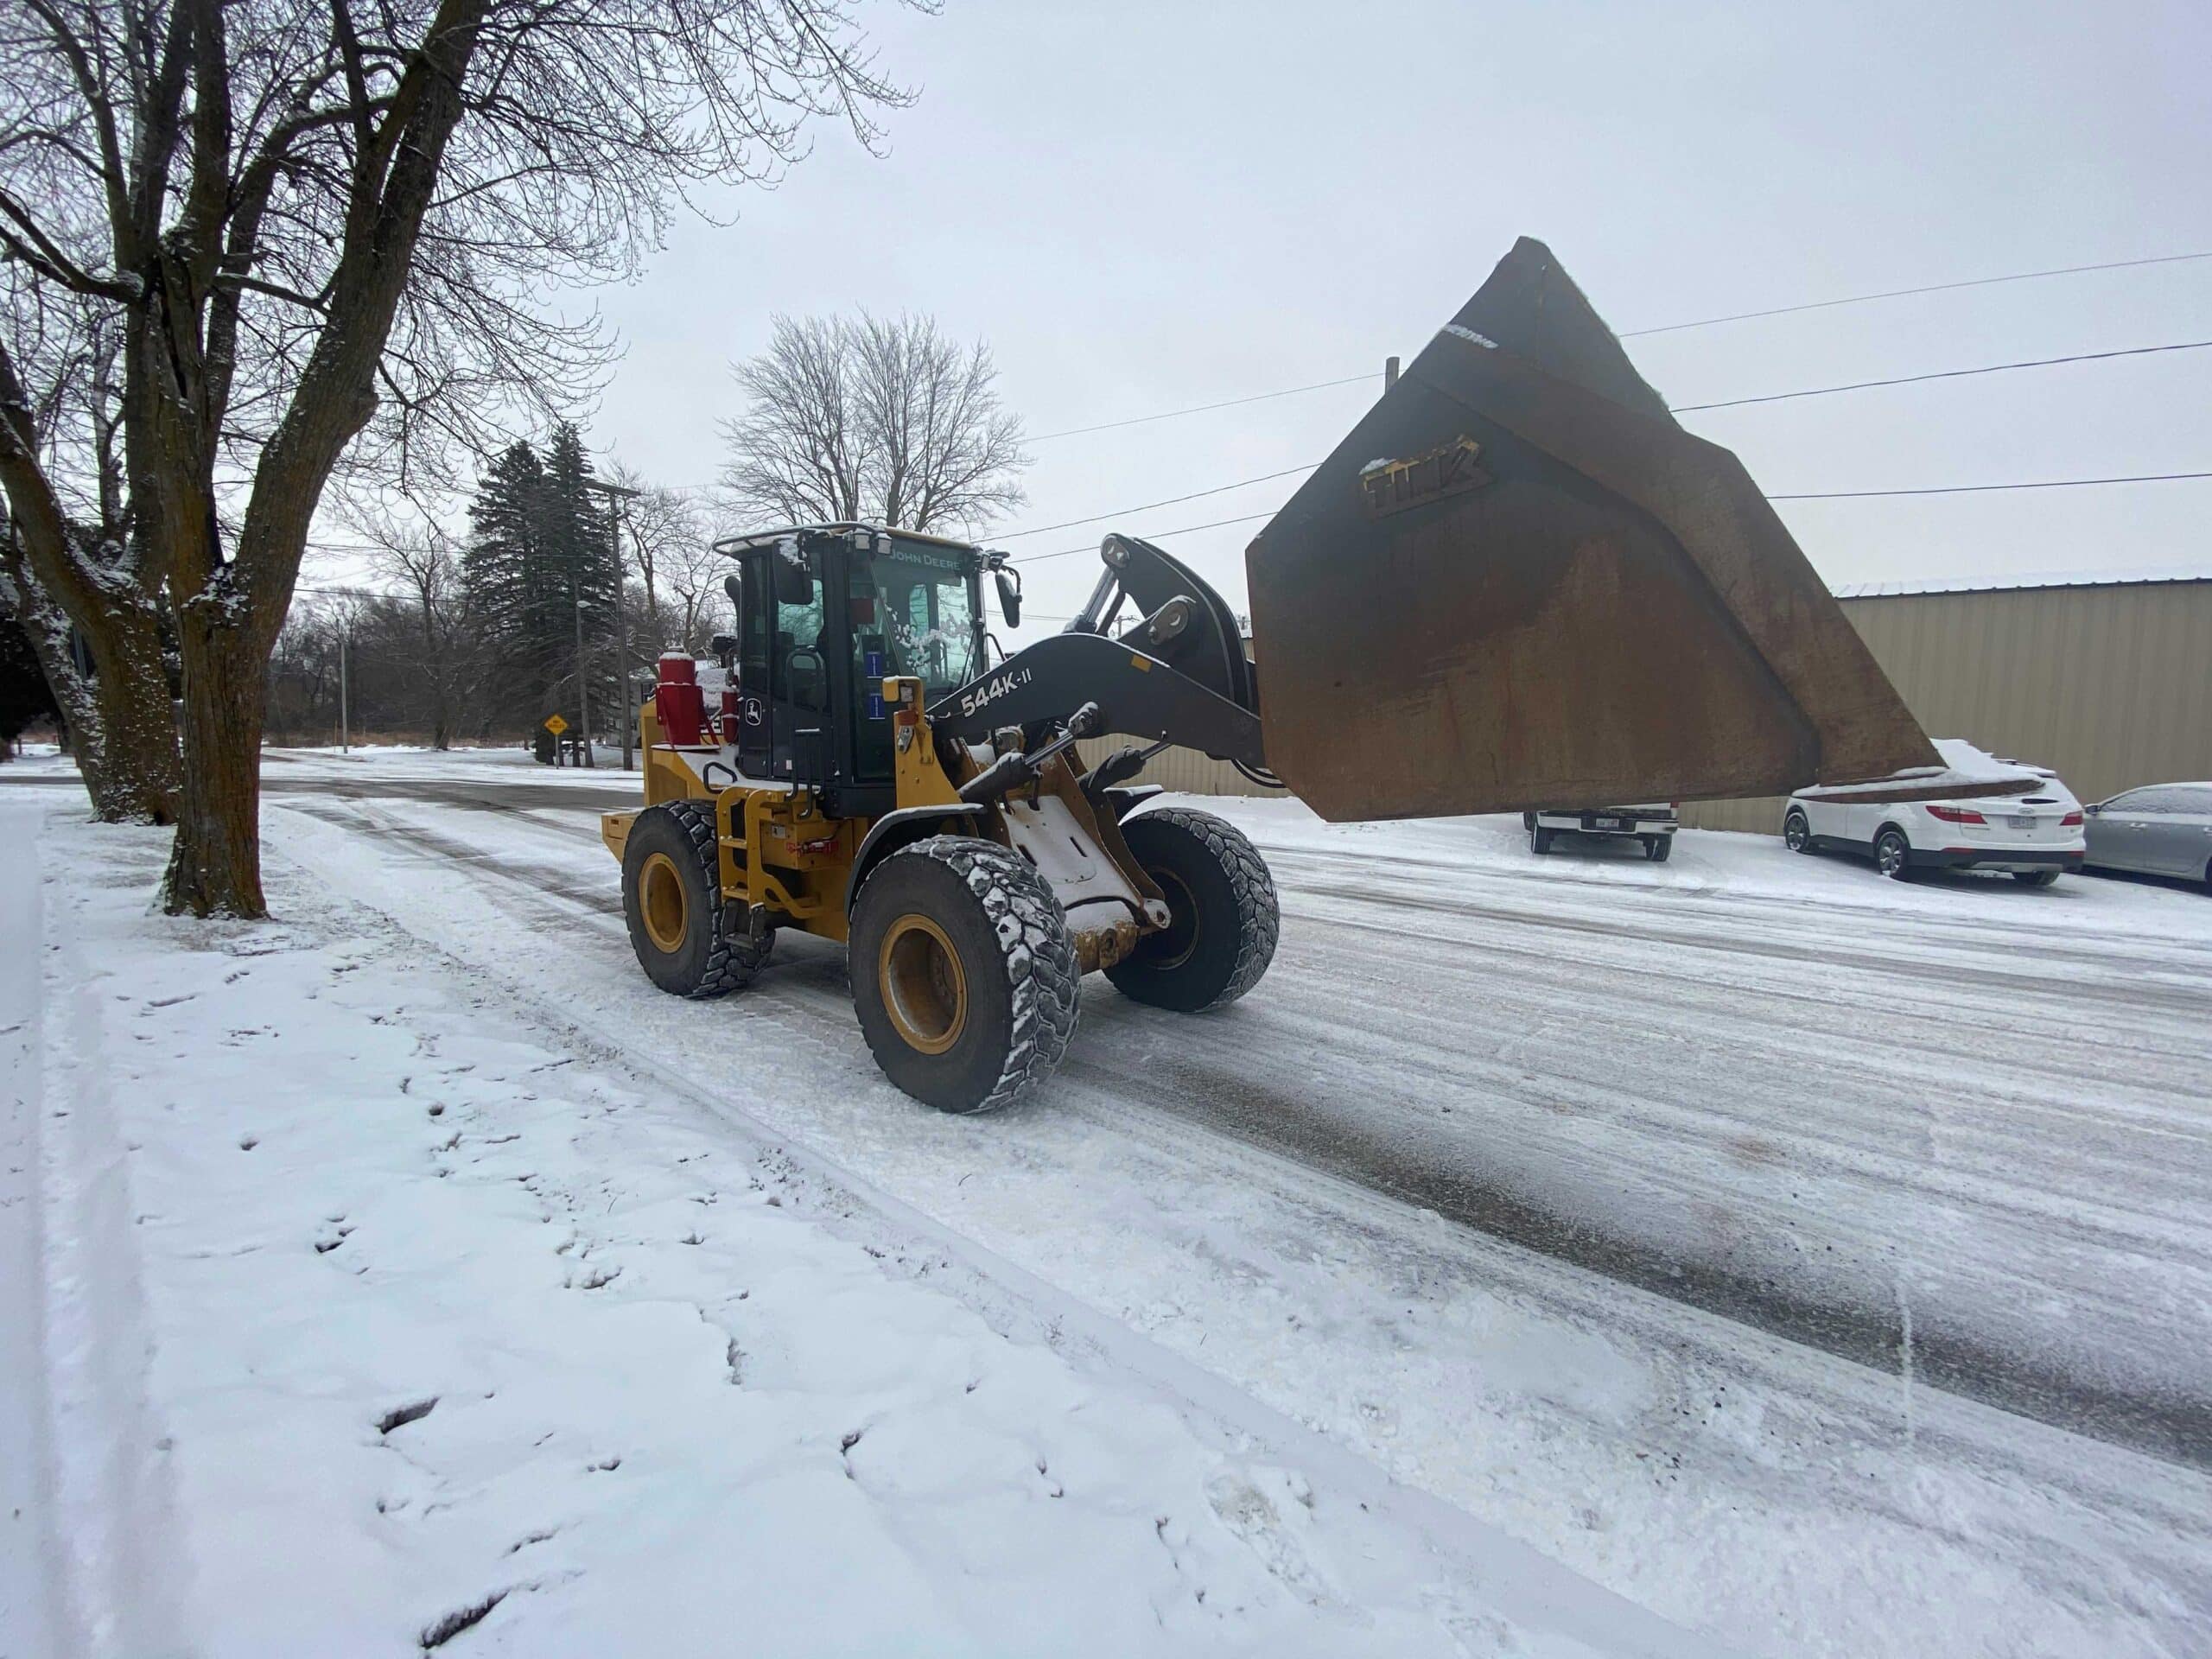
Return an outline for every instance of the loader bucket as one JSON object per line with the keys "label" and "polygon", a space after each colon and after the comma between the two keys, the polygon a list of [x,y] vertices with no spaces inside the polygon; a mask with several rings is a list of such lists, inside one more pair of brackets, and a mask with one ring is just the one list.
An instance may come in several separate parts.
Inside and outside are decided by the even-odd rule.
{"label": "loader bucket", "polygon": [[1268,765],[1325,819],[1342,821],[1776,794],[1813,783],[1848,784],[1941,764],[1933,747],[1770,505],[1732,453],[1683,431],[1547,248],[1526,238],[1253,542],[1246,555]]}

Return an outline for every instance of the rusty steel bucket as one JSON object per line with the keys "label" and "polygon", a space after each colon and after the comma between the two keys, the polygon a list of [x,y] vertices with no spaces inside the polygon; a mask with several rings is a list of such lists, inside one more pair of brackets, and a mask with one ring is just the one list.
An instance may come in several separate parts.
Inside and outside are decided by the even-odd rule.
{"label": "rusty steel bucket", "polygon": [[1325,819],[1344,821],[1778,794],[1810,784],[1853,784],[1942,765],[1931,744],[1735,454],[1682,430],[1546,246],[1525,238],[1248,548],[1247,564],[1268,765]]}

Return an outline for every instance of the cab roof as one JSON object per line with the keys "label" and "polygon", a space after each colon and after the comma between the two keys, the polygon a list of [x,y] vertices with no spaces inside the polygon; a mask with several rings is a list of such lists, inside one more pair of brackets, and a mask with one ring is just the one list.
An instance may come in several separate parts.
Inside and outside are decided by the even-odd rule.
{"label": "cab roof", "polygon": [[804,535],[841,535],[857,531],[911,541],[919,542],[981,556],[983,550],[978,544],[924,531],[861,521],[843,521],[830,523],[782,526],[724,538],[712,543],[715,550],[732,553],[774,543],[785,538]]}

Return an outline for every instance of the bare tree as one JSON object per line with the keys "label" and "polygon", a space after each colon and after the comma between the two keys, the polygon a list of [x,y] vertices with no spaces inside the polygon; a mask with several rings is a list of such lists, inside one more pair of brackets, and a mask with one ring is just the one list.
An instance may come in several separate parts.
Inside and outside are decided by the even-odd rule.
{"label": "bare tree", "polygon": [[12,342],[12,351],[0,348],[0,470],[6,453],[21,448],[39,458],[54,486],[50,502],[37,502],[76,556],[58,590],[41,575],[29,554],[34,536],[10,504],[10,522],[0,541],[0,568],[48,686],[69,724],[80,776],[101,820],[171,823],[179,785],[178,748],[163,644],[161,562],[127,546],[117,366],[123,332],[105,308],[79,295],[48,290],[18,263],[0,257],[0,341]]}
{"label": "bare tree", "polygon": [[555,309],[560,284],[632,273],[687,182],[770,176],[798,154],[809,116],[842,116],[872,143],[868,109],[900,98],[855,50],[848,0],[13,0],[0,14],[0,252],[43,292],[75,297],[112,321],[121,340],[119,407],[129,529],[119,554],[93,556],[72,537],[62,490],[35,443],[14,337],[0,341],[0,471],[29,572],[82,628],[120,606],[111,565],[141,584],[154,569],[167,584],[181,661],[184,760],[176,841],[162,892],[170,911],[265,914],[258,869],[258,749],[269,654],[286,615],[308,529],[325,487],[343,467],[412,483],[588,389],[606,363],[604,336]]}
{"label": "bare tree", "polygon": [[418,690],[428,720],[432,747],[447,750],[480,668],[480,655],[468,627],[461,565],[452,539],[435,524],[403,522],[383,512],[354,514],[352,522],[368,550],[367,562],[373,573],[406,595],[407,636],[397,654]]}
{"label": "bare tree", "polygon": [[960,529],[973,533],[1024,499],[1017,480],[1029,458],[1022,453],[1020,420],[1001,404],[990,351],[981,340],[964,347],[946,337],[931,317],[880,319],[863,312],[856,318],[774,318],[769,349],[733,370],[750,404],[745,414],[721,424],[730,455],[720,478],[728,507],[756,521],[780,523],[862,520],[918,530]]}
{"label": "bare tree", "polygon": [[611,482],[636,493],[622,502],[621,521],[642,587],[644,636],[658,644],[667,639],[662,612],[664,585],[671,561],[690,557],[693,550],[702,548],[709,534],[706,517],[696,499],[687,492],[651,484],[637,468],[617,463],[611,467]]}

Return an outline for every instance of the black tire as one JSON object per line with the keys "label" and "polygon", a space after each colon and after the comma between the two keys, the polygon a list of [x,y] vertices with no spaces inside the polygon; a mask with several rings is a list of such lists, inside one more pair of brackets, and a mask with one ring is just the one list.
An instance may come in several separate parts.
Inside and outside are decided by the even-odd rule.
{"label": "black tire", "polygon": [[1670,855],[1672,836],[1656,836],[1643,838],[1643,845],[1646,856],[1649,861],[1666,862]]}
{"label": "black tire", "polygon": [[1529,829],[1530,849],[1533,855],[1542,855],[1549,853],[1556,832],[1542,826],[1532,824]]}
{"label": "black tire", "polygon": [[1535,820],[1536,815],[1532,811],[1525,811],[1521,815],[1524,830],[1533,831],[1535,827]]}
{"label": "black tire", "polygon": [[1905,881],[1912,880],[1915,873],[1911,865],[1910,844],[1900,830],[1889,826],[1879,832],[1875,843],[1875,860],[1880,873],[1892,880]]}
{"label": "black tire", "polygon": [[1104,971],[1122,995],[1152,1006],[1189,1014],[1221,1007],[1244,995],[1264,975],[1277,945],[1280,925],[1277,896],[1267,865],[1245,836],[1230,823],[1205,812],[1173,807],[1147,813],[1122,823],[1122,832],[1134,857],[1166,894],[1172,918],[1169,928],[1141,937],[1131,956]]}
{"label": "black tire", "polygon": [[1052,1074],[1064,1055],[1077,1023],[1079,972],[1063,911],[1048,882],[1020,856],[998,842],[940,835],[900,848],[870,869],[854,903],[849,949],[850,986],[863,1035],[884,1073],[903,1091],[928,1105],[957,1115],[992,1110],[1011,1104]]}
{"label": "black tire", "polygon": [[2012,879],[2020,885],[2034,887],[2046,888],[2055,885],[2062,873],[2055,868],[2040,870],[2012,872]]}
{"label": "black tire", "polygon": [[1786,815],[1783,833],[1785,844],[1791,851],[1801,854],[1809,854],[1814,850],[1808,817],[1802,811],[1793,810]]}
{"label": "black tire", "polygon": [[648,977],[664,991],[693,999],[713,999],[740,988],[750,982],[772,951],[773,931],[754,938],[747,932],[742,908],[724,902],[721,891],[715,810],[709,801],[686,799],[647,808],[635,818],[625,845],[622,884],[625,917],[633,949]]}

